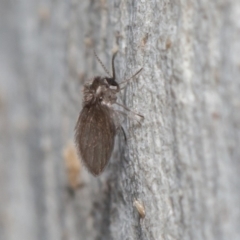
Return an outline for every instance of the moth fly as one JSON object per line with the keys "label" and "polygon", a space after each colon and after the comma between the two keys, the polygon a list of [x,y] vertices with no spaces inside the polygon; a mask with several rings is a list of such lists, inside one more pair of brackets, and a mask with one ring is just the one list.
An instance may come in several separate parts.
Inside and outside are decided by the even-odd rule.
{"label": "moth fly", "polygon": [[[114,104],[118,105],[128,111],[132,112],[131,110],[117,102],[117,94],[123,89],[119,86],[127,82],[139,74],[142,68],[138,71],[130,78],[118,84],[116,79],[114,62],[117,52],[114,52],[112,59],[112,77],[110,75],[101,61],[95,53],[97,59],[109,77],[103,77],[97,76],[93,78],[92,82],[84,85],[83,94],[83,108],[80,113],[75,129],[75,139],[77,148],[81,159],[91,173],[96,176],[103,172],[104,168],[108,163],[112,153],[114,145],[114,140],[118,130],[121,128],[123,130],[121,126],[117,121],[119,112],[113,108]],[[143,118],[140,114],[134,113],[136,115]]]}

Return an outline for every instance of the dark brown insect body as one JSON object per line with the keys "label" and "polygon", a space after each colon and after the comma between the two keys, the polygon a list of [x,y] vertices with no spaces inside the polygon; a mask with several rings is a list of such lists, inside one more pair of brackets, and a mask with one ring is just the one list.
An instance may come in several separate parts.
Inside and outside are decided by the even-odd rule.
{"label": "dark brown insect body", "polygon": [[99,175],[107,164],[111,156],[113,149],[115,136],[119,127],[116,120],[116,113],[112,106],[117,101],[117,94],[120,90],[119,84],[115,81],[115,75],[114,60],[116,53],[112,57],[112,65],[113,77],[109,78],[107,77],[100,77],[98,76],[94,78],[91,84],[86,84],[84,87],[84,97],[83,108],[78,119],[75,130],[75,138],[78,151],[82,160],[90,172],[94,175]]}

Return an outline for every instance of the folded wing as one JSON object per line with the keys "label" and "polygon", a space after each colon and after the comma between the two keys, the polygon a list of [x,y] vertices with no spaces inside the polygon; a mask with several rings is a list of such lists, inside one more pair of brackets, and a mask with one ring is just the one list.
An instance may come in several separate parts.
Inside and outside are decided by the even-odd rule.
{"label": "folded wing", "polygon": [[81,112],[76,126],[76,132],[75,136],[78,149],[82,160],[90,172],[95,175],[99,175],[107,164],[111,156],[112,151],[114,146],[114,140],[116,133],[116,129],[112,115],[112,111],[109,107],[100,104],[96,104],[89,107],[85,106]]}

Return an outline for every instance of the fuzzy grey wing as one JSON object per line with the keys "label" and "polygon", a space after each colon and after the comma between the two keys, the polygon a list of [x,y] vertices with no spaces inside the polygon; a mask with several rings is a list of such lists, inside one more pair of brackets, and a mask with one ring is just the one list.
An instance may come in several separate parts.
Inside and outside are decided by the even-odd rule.
{"label": "fuzzy grey wing", "polygon": [[112,110],[106,106],[102,105],[97,105],[89,107],[85,106],[80,114],[76,127],[75,140],[82,160],[90,172],[94,175],[99,175],[107,164],[111,156],[112,151],[114,146],[114,140],[116,133],[116,129],[112,115]]}

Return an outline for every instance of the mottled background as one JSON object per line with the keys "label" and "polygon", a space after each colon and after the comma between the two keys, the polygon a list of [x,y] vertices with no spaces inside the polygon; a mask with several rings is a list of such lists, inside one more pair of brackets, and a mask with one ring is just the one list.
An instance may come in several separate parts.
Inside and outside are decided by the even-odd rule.
{"label": "mottled background", "polygon": [[[236,240],[240,239],[240,69],[240,0],[195,0],[69,0],[0,0],[0,240],[84,240],[88,239],[149,240]],[[130,76],[143,65],[144,69],[136,81],[132,81],[120,96],[121,102],[145,116],[141,127],[126,118],[123,124],[129,139],[125,145],[121,137],[116,139],[115,151],[105,172],[98,178],[93,177],[81,165],[75,153],[73,144],[74,128],[82,103],[82,85],[96,74],[105,74],[92,53],[94,48],[109,70],[112,52],[118,46],[119,52],[116,60],[118,81]],[[146,216],[142,220],[133,204],[134,200],[140,201],[145,206]]]}

